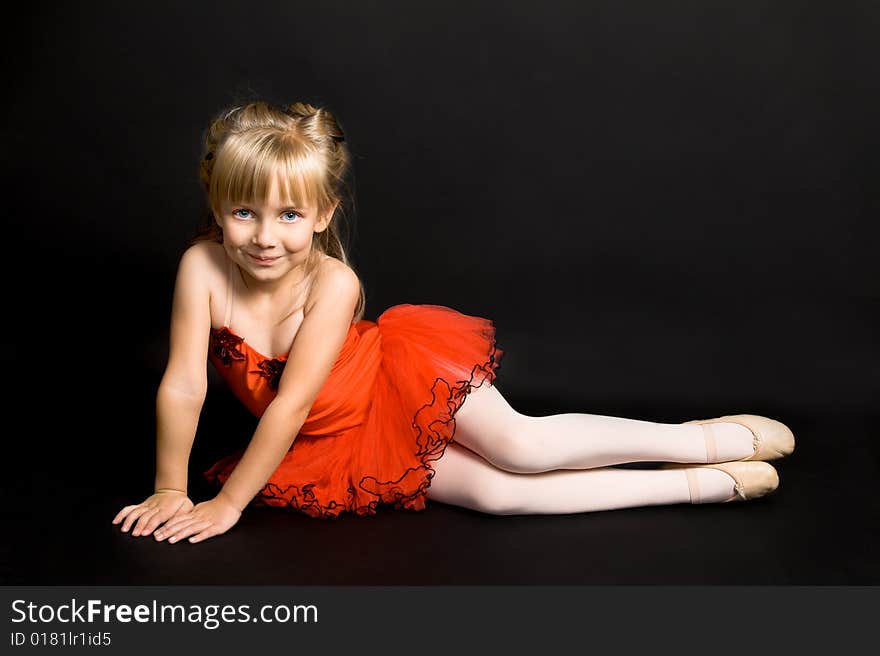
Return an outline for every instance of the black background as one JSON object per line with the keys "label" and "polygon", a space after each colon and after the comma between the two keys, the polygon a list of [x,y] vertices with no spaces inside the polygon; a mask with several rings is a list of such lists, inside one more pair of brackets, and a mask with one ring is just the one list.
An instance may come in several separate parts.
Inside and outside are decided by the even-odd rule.
{"label": "black background", "polygon": [[[878,583],[880,572],[870,544],[876,539],[878,351],[878,120],[880,113],[880,9],[867,3],[797,2],[424,2],[109,3],[33,3],[5,41],[4,164],[8,317],[2,351],[9,384],[5,519],[18,538],[6,544],[2,578],[9,583],[661,583]],[[583,412],[669,422],[744,412],[775,417],[794,429],[799,447],[779,468],[782,484],[776,495],[747,505],[657,507],[568,516],[494,517],[430,502],[426,513],[391,512],[327,524],[288,512],[248,511],[234,531],[200,545],[168,545],[120,534],[109,522],[122,506],[142,500],[153,489],[156,391],[167,358],[169,315],[177,262],[204,211],[198,168],[203,129],[218,110],[254,96],[285,103],[301,100],[328,107],[339,118],[354,156],[357,208],[352,259],[367,289],[367,320],[396,303],[436,303],[494,320],[506,355],[496,385],[516,408],[528,414]],[[190,480],[219,457],[246,444],[256,424],[211,371],[211,387],[194,448]]]}

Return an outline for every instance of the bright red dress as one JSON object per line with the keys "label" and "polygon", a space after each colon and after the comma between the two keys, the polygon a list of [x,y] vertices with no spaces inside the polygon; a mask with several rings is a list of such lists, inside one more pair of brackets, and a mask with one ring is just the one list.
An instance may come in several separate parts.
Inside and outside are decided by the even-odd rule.
{"label": "bright red dress", "polygon": [[[390,307],[374,321],[362,320],[351,325],[341,352],[288,453],[250,505],[292,508],[316,518],[335,519],[343,511],[372,516],[381,504],[419,512],[425,508],[426,491],[435,472],[430,463],[441,458],[448,443],[454,441],[455,415],[472,388],[493,383],[504,351],[496,345],[493,321],[463,314],[445,306],[401,304]],[[260,417],[276,394],[277,384],[289,354],[267,359],[229,329],[229,311],[223,329],[211,329],[209,359],[233,392],[255,416]],[[202,475],[215,485],[223,485],[244,453],[243,449],[217,462]]]}

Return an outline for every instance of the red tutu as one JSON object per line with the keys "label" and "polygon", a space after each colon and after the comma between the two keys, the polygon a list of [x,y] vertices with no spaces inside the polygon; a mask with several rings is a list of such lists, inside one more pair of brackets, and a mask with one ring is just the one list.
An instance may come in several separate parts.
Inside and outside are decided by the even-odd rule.
{"label": "red tutu", "polygon": [[[345,510],[362,515],[374,514],[380,504],[415,511],[424,510],[427,489],[435,472],[430,463],[440,458],[455,432],[455,415],[472,388],[494,380],[504,351],[495,345],[495,327],[489,319],[466,315],[444,306],[403,304],[390,307],[375,322],[363,320],[352,325],[339,356],[288,453],[250,505],[294,508],[316,518],[335,518]],[[209,358],[237,396],[258,418],[273,399],[287,355],[269,359],[254,351],[227,327],[213,331]],[[209,481],[223,485],[243,454],[244,449],[215,463],[203,476]]]}

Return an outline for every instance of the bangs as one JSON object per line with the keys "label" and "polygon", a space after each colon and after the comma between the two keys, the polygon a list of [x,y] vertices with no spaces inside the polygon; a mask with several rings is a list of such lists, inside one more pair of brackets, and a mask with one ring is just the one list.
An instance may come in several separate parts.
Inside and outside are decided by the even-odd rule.
{"label": "bangs", "polygon": [[325,166],[319,152],[312,149],[302,141],[279,134],[276,129],[251,133],[247,139],[235,134],[230,135],[217,154],[211,177],[209,196],[212,205],[218,209],[222,203],[266,203],[273,182],[278,185],[278,193],[284,204],[298,207],[315,206],[321,209],[326,206],[327,200],[323,195]]}

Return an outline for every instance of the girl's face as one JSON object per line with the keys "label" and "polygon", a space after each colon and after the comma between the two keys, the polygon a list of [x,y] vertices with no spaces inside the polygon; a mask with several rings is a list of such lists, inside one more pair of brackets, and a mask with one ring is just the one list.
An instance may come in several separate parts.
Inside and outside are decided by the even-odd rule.
{"label": "girl's face", "polygon": [[255,280],[269,283],[278,282],[306,263],[311,247],[314,233],[323,231],[328,226],[332,210],[322,217],[318,217],[316,208],[286,203],[279,197],[277,183],[271,186],[266,203],[235,204],[225,201],[221,206],[219,216],[214,216],[223,231],[223,244],[230,258]]}

